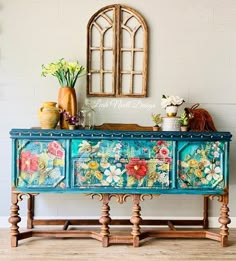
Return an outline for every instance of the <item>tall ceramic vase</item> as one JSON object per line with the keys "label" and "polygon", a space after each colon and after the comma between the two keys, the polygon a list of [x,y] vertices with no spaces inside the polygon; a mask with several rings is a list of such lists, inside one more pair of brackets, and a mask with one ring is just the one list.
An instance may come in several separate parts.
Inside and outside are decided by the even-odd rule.
{"label": "tall ceramic vase", "polygon": [[[71,87],[60,87],[58,97],[58,104],[59,108],[63,111],[69,112],[72,116],[77,114],[77,101],[75,89]],[[65,118],[62,112],[60,118],[60,128],[63,129],[67,129],[69,128],[68,123],[65,119]]]}

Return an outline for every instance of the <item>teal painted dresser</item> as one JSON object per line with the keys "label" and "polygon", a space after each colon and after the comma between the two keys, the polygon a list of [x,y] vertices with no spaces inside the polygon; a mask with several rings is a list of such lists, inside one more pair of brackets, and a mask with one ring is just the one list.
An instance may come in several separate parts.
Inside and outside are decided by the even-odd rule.
{"label": "teal painted dresser", "polygon": [[[51,130],[29,129],[12,129],[10,133],[12,141],[12,198],[11,215],[9,219],[11,226],[11,246],[17,246],[19,240],[34,236],[81,237],[91,237],[100,240],[104,246],[115,243],[131,243],[136,247],[145,237],[176,237],[189,238],[196,237],[208,238],[220,241],[222,246],[227,246],[229,230],[227,225],[230,223],[228,203],[229,155],[229,148],[231,137],[230,132],[167,132],[133,131],[93,130]],[[34,210],[35,196],[41,193],[77,193],[88,194],[92,197],[97,197],[102,202],[101,217],[98,221],[94,220],[37,220],[34,216]],[[202,195],[204,199],[204,207],[203,220],[142,220],[140,202],[146,197],[151,199],[154,195],[169,194]],[[119,203],[123,203],[129,198],[133,200],[132,215],[130,220],[112,220],[109,213],[110,209],[109,202],[112,197],[116,198]],[[217,198],[221,205],[219,221],[221,226],[218,234],[208,231],[208,199]],[[25,195],[28,201],[27,222],[27,230],[23,232],[20,231],[18,224],[21,220],[19,213],[19,203]],[[114,224],[125,225],[132,225],[131,234],[126,236],[111,235],[109,226]],[[69,225],[94,225],[101,224],[100,232],[73,230],[68,229]],[[167,231],[160,230],[141,231],[141,225],[166,225],[171,229]],[[63,230],[36,230],[35,225],[63,225]],[[174,225],[195,225],[204,227],[198,230],[176,230]]]}

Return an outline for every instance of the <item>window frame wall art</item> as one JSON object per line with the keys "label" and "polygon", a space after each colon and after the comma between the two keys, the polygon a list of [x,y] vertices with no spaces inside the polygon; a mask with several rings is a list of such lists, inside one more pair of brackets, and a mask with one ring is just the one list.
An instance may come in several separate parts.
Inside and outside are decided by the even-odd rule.
{"label": "window frame wall art", "polygon": [[147,97],[147,91],[148,56],[148,28],[145,19],[135,10],[127,6],[115,4],[100,8],[90,19],[87,26],[87,96],[112,97]]}

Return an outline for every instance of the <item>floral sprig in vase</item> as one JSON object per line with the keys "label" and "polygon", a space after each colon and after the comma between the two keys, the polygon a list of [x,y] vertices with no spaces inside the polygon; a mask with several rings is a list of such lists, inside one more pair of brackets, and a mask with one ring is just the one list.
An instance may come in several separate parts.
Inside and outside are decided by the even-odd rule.
{"label": "floral sprig in vase", "polygon": [[70,113],[65,111],[63,111],[63,115],[65,119],[68,123],[69,127],[69,129],[76,129],[77,124],[80,122],[80,118],[78,114],[74,115],[70,115]]}
{"label": "floral sprig in vase", "polygon": [[62,59],[58,60],[60,61],[50,63],[46,65],[42,64],[42,76],[45,77],[48,75],[55,76],[58,80],[60,84],[61,87],[69,87],[74,88],[76,82],[78,78],[85,70],[85,69],[78,61],[74,62],[71,62],[65,61],[63,57]]}
{"label": "floral sprig in vase", "polygon": [[[84,75],[83,73],[86,69],[81,65],[80,65],[78,61],[74,62],[65,61],[62,57],[59,61],[50,63],[46,65],[42,65],[42,76],[46,77],[48,75],[56,77],[58,80],[61,88],[59,89],[58,98],[58,107],[63,111],[67,111],[71,115],[75,115],[77,112],[77,99],[75,89],[75,85],[78,77]],[[69,129],[68,123],[65,118],[63,113],[61,114],[60,121],[60,129]]]}
{"label": "floral sprig in vase", "polygon": [[178,107],[179,106],[183,104],[185,102],[183,98],[181,98],[178,96],[174,96],[162,95],[161,103],[161,107],[165,109],[168,117],[175,117],[177,115]]}

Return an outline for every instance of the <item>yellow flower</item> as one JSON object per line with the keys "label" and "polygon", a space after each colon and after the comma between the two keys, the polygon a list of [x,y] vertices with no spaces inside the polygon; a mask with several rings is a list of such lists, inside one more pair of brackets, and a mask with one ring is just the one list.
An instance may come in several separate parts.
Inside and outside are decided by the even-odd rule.
{"label": "yellow flower", "polygon": [[85,175],[86,180],[87,179],[90,179],[92,174],[93,174],[92,171],[87,171]]}
{"label": "yellow flower", "polygon": [[190,167],[196,167],[198,164],[199,163],[195,160],[193,159],[188,162]]}
{"label": "yellow flower", "polygon": [[197,177],[202,178],[202,171],[200,169],[196,169],[194,173]]}
{"label": "yellow flower", "polygon": [[156,181],[158,177],[158,174],[156,172],[153,172],[149,173],[148,177],[149,175],[149,179],[155,180]]}
{"label": "yellow flower", "polygon": [[92,161],[88,163],[89,168],[93,169],[97,169],[99,166],[99,165],[96,161]]}
{"label": "yellow flower", "polygon": [[165,171],[169,170],[169,164],[163,164],[161,167],[162,170]]}
{"label": "yellow flower", "polygon": [[77,80],[79,76],[85,69],[84,67],[80,65],[78,61],[76,62],[69,62],[65,61],[62,57],[58,62],[54,63],[51,63],[47,65],[42,65],[42,76],[46,77],[47,75],[51,75],[56,77],[58,80],[61,86],[74,87]]}
{"label": "yellow flower", "polygon": [[94,176],[95,174],[95,176],[98,180],[102,180],[103,178],[103,176],[101,172],[99,171],[95,171]]}

